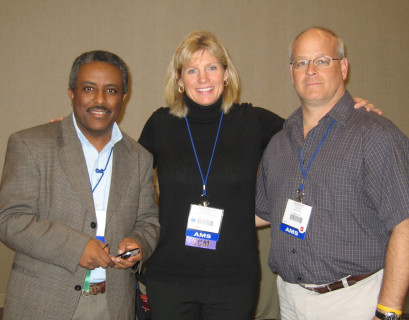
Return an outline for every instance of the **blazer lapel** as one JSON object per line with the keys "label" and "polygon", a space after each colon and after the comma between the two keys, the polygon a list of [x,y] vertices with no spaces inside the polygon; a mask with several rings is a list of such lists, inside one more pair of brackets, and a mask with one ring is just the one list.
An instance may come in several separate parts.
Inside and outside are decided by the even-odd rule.
{"label": "blazer lapel", "polygon": [[61,135],[58,139],[61,147],[59,151],[61,162],[72,184],[83,204],[93,217],[96,217],[91,187],[87,168],[81,144],[76,132],[73,124],[72,115],[71,115],[61,121]]}
{"label": "blazer lapel", "polygon": [[113,164],[109,198],[107,212],[106,221],[107,225],[114,213],[118,211],[118,207],[124,194],[126,193],[130,182],[131,177],[136,178],[133,172],[136,164],[130,153],[130,149],[131,147],[127,140],[126,136],[123,136],[122,140],[116,143],[114,147],[113,158]]}

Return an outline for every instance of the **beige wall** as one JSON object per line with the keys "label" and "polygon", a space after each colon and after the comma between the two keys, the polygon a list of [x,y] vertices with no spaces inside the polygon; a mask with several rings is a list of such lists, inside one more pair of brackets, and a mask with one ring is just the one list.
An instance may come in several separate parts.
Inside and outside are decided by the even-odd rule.
{"label": "beige wall", "polygon": [[[393,120],[409,136],[409,118],[405,110],[409,85],[409,66],[407,62],[409,49],[409,0],[403,0],[305,0],[210,0],[206,1],[190,0],[87,0],[36,0],[0,0],[0,44],[1,48],[0,71],[0,92],[1,102],[0,125],[0,169],[2,169],[7,139],[11,132],[45,122],[52,118],[68,114],[70,110],[70,104],[66,93],[69,69],[75,57],[87,50],[104,49],[118,53],[129,65],[132,76],[132,90],[120,126],[134,137],[138,137],[144,123],[153,111],[164,104],[163,94],[164,74],[172,53],[179,42],[191,30],[200,28],[215,32],[226,45],[241,76],[243,88],[242,99],[274,111],[284,117],[288,116],[299,103],[293,91],[288,70],[288,47],[293,37],[303,29],[312,25],[324,25],[336,31],[345,41],[350,62],[350,80],[348,86],[353,95],[368,98],[383,110],[385,116]],[[12,252],[0,243],[0,307],[3,302],[7,279],[12,261]]]}

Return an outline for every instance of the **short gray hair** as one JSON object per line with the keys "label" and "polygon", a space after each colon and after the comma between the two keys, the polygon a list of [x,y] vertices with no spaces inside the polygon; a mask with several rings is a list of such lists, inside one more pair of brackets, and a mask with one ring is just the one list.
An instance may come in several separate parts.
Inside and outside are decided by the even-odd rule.
{"label": "short gray hair", "polygon": [[122,76],[123,86],[123,94],[126,94],[128,90],[128,73],[126,65],[124,61],[117,55],[110,52],[99,50],[94,51],[86,52],[75,59],[74,63],[73,63],[69,79],[69,89],[74,90],[75,86],[76,78],[77,80],[79,70],[82,65],[94,61],[105,62],[118,67],[121,72]]}
{"label": "short gray hair", "polygon": [[331,30],[327,28],[319,26],[313,26],[303,31],[299,34],[296,37],[293,41],[290,47],[289,52],[290,62],[292,62],[293,58],[293,48],[294,44],[298,38],[308,31],[312,30],[313,29],[319,30],[330,35],[336,39],[337,43],[337,54],[339,59],[343,59],[345,56],[345,48],[343,40],[334,32]]}

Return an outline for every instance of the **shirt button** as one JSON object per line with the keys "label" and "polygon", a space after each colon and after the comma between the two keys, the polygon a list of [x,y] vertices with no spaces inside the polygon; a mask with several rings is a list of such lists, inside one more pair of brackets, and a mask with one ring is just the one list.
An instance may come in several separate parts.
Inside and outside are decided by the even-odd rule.
{"label": "shirt button", "polygon": [[294,254],[296,253],[296,250],[294,249],[293,248],[291,252]]}
{"label": "shirt button", "polygon": [[80,285],[76,285],[75,288],[76,291],[80,291],[82,288]]}
{"label": "shirt button", "polygon": [[91,228],[95,229],[97,225],[95,222],[91,222],[90,227],[91,225]]}
{"label": "shirt button", "polygon": [[300,281],[303,279],[300,277],[298,277],[297,280]]}

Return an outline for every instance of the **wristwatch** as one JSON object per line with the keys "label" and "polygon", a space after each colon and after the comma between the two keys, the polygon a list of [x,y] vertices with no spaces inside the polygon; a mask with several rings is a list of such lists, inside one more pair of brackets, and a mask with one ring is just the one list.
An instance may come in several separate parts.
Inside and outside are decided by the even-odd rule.
{"label": "wristwatch", "polygon": [[375,316],[382,320],[399,320],[400,318],[400,316],[399,316],[393,312],[382,313],[377,310],[376,309]]}

